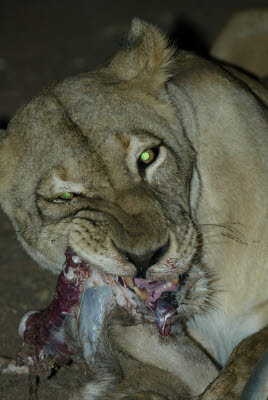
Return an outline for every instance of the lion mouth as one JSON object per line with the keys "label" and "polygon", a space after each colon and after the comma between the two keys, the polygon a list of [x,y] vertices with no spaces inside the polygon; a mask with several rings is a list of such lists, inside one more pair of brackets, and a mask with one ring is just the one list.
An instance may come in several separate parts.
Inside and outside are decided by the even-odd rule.
{"label": "lion mouth", "polygon": [[140,278],[122,277],[117,278],[118,282],[123,286],[133,291],[155,315],[159,332],[163,336],[167,336],[170,332],[171,324],[178,313],[177,309],[178,305],[176,294],[178,291],[185,283],[188,276],[188,272],[178,276],[180,278],[174,278],[168,281],[154,281]]}
{"label": "lion mouth", "polygon": [[[148,311],[148,316],[156,321],[157,327],[160,335],[165,336],[169,335],[172,323],[178,318],[178,305],[177,293],[185,284],[189,275],[189,269],[188,271],[167,281],[163,280],[158,280],[158,281],[139,278],[134,278],[127,276],[117,276],[113,275],[114,280],[118,284],[115,288],[116,291],[120,292],[120,287],[130,290],[132,294],[137,296],[140,302],[145,306],[144,309]],[[77,264],[84,264],[87,262],[82,260],[70,249],[68,259]]]}
{"label": "lion mouth", "polygon": [[[133,295],[136,295],[141,303],[146,307],[143,308],[148,310],[148,315],[153,318],[156,322],[159,333],[163,336],[169,335],[172,323],[178,318],[178,306],[177,293],[185,284],[189,275],[189,270],[178,277],[166,281],[162,280],[156,281],[139,278],[134,278],[127,276],[117,276],[113,275],[114,280],[119,284],[115,288],[116,291],[120,292],[120,287],[130,290]],[[81,260],[71,249],[67,258],[76,264],[84,264],[87,262]],[[101,273],[103,274],[109,276],[107,274]]]}

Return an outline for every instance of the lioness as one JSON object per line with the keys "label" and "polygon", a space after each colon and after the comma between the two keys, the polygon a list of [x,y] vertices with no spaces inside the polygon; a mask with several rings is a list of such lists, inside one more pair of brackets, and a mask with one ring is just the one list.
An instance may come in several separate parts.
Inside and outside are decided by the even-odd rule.
{"label": "lioness", "polygon": [[[268,194],[267,171],[267,113],[268,91],[261,82],[231,67],[182,51],[175,55],[164,36],[154,27],[135,18],[128,35],[115,55],[105,67],[67,79],[61,83],[53,84],[16,113],[2,139],[0,147],[0,175],[1,205],[12,220],[20,241],[28,253],[42,266],[56,272],[61,270],[64,259],[64,251],[69,246],[84,260],[104,272],[129,279],[136,276],[138,289],[143,289],[152,282],[159,282],[160,294],[165,296],[164,283],[176,282],[178,289],[170,300],[179,317],[186,320],[187,332],[210,356],[220,366],[224,366],[234,347],[245,338],[266,327],[268,320],[267,267],[267,201]],[[129,353],[134,353],[135,340],[127,343]],[[268,74],[268,64],[263,70]]]}

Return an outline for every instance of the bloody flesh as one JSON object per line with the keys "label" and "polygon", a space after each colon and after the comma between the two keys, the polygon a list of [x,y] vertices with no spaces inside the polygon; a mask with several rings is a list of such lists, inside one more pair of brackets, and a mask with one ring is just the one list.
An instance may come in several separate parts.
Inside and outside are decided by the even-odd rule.
{"label": "bloody flesh", "polygon": [[85,279],[89,277],[90,273],[90,269],[87,263],[84,262],[77,264],[72,261],[73,252],[68,248],[65,253],[66,259],[66,263],[58,279],[53,299],[50,305],[46,309],[41,312],[32,313],[25,322],[25,326],[22,334],[23,338],[23,342],[18,353],[17,362],[19,365],[26,364],[37,373],[42,373],[46,371],[50,371],[51,365],[55,362],[62,363],[75,355],[74,351],[68,346],[64,338],[64,332],[61,332],[66,315],[76,319],[76,309],[80,301],[80,296]]}
{"label": "bloody flesh", "polygon": [[[18,354],[17,364],[27,364],[31,370],[39,374],[49,372],[54,362],[61,364],[71,357],[77,357],[76,352],[65,337],[65,322],[71,319],[75,321],[72,328],[79,337],[81,325],[85,326],[86,334],[81,334],[80,340],[82,352],[86,362],[89,361],[88,348],[92,361],[102,330],[102,322],[117,305],[126,309],[131,314],[136,313],[143,314],[146,320],[156,321],[160,335],[169,335],[171,323],[177,313],[176,306],[167,301],[169,295],[174,294],[180,285],[176,282],[152,281],[136,278],[132,281],[138,289],[146,291],[147,299],[141,302],[125,283],[125,279],[113,277],[90,267],[87,262],[80,261],[70,248],[65,252],[66,262],[58,279],[54,296],[50,305],[43,312],[34,312],[28,316],[20,329],[23,341]],[[91,298],[90,304],[82,304],[85,292],[90,295],[84,298]],[[105,288],[101,295],[98,289],[95,294],[92,288]],[[100,296],[98,301],[94,302],[96,295]],[[79,317],[78,309],[84,310]],[[95,312],[97,318],[90,319]],[[100,308],[97,307],[104,301]],[[87,344],[88,339],[91,343]]]}

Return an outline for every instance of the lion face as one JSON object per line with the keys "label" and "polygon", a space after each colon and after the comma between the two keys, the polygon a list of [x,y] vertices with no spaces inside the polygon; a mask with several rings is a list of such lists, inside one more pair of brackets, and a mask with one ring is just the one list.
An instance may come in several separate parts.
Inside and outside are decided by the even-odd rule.
{"label": "lion face", "polygon": [[[51,110],[42,111],[40,116],[34,104],[29,106],[27,111],[29,116],[41,121],[46,120],[44,126],[38,127],[37,132],[28,133],[38,141],[38,148],[24,149],[24,158],[35,158],[32,173],[20,177],[20,188],[16,197],[26,210],[29,199],[23,189],[30,186],[30,180],[35,180],[32,205],[22,227],[21,214],[15,216],[15,223],[19,229],[19,235],[26,246],[38,251],[44,257],[40,262],[49,268],[60,270],[63,263],[64,249],[69,245],[81,257],[97,268],[116,275],[125,276],[137,276],[150,279],[172,278],[186,271],[196,250],[197,242],[197,230],[192,222],[190,202],[190,186],[193,170],[193,151],[188,141],[183,136],[177,145],[173,126],[151,107],[126,101],[118,94],[93,95],[92,91],[81,96],[78,103],[76,97],[66,100],[59,87],[54,89],[55,93],[44,98]],[[104,96],[106,101],[107,123],[96,129],[92,116],[96,117],[96,123],[101,117],[101,108],[93,106],[102,102]],[[84,107],[82,120],[78,120],[73,110]],[[122,116],[120,122],[112,123],[116,111]],[[88,97],[93,104],[88,104]],[[131,110],[136,107],[136,114]],[[57,100],[56,104],[53,95]]]}
{"label": "lion face", "polygon": [[118,276],[133,277],[155,281],[169,281],[184,276],[190,286],[185,285],[188,299],[192,290],[191,275],[194,283],[204,279],[204,273],[195,264],[198,254],[198,231],[193,222],[192,210],[198,186],[194,171],[195,153],[171,104],[164,93],[160,93],[164,78],[159,66],[159,76],[140,79],[117,79],[122,72],[122,60],[119,53],[108,68],[71,78],[46,90],[18,112],[9,126],[9,137],[5,139],[8,150],[13,152],[10,170],[12,175],[6,195],[2,199],[4,209],[11,216],[20,240],[31,256],[43,266],[57,272],[61,271],[64,260],[64,252],[69,246],[80,258],[99,270]]}

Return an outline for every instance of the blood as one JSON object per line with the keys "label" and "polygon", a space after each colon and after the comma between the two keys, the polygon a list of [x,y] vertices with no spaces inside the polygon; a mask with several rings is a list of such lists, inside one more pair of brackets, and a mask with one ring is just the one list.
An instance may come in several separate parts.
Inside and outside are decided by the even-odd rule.
{"label": "blood", "polygon": [[[65,253],[66,262],[56,284],[55,292],[52,300],[49,306],[41,312],[35,312],[29,315],[21,329],[23,338],[17,357],[17,365],[28,365],[30,370],[29,379],[29,386],[32,396],[37,396],[36,381],[36,375],[46,375],[50,374],[54,364],[61,365],[72,358],[78,358],[77,349],[73,349],[69,342],[65,337],[65,322],[66,318],[77,318],[77,315],[85,280],[91,276],[92,270],[88,264],[84,261],[80,262],[71,249],[67,249]],[[154,312],[157,325],[160,334],[165,336],[169,334],[171,322],[176,313],[174,296],[170,293],[168,296],[167,292],[174,292],[178,289],[178,285],[173,284],[166,287],[166,281],[152,281],[134,278],[134,282],[141,289],[146,288],[148,295],[148,299],[143,303]],[[126,288],[129,288],[124,278],[118,278],[118,282]],[[173,300],[172,304],[167,303],[171,299]]]}
{"label": "blood", "polygon": [[74,350],[68,346],[64,338],[64,331],[60,336],[58,335],[63,325],[66,316],[76,317],[76,312],[79,302],[84,280],[90,275],[90,268],[86,262],[82,262],[78,264],[74,263],[72,259],[74,254],[70,248],[65,251],[66,263],[58,279],[53,298],[49,306],[41,312],[34,313],[29,316],[25,323],[25,328],[23,334],[23,341],[18,353],[17,360],[18,365],[26,364],[37,374],[51,371],[51,365],[56,362],[62,364],[75,354]]}

